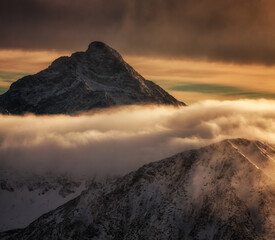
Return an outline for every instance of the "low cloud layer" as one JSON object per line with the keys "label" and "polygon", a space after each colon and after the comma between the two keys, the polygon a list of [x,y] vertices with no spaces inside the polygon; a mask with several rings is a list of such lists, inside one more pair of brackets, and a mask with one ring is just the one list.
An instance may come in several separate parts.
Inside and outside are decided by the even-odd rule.
{"label": "low cloud layer", "polygon": [[223,139],[240,137],[265,141],[275,144],[275,102],[264,100],[244,100],[242,101],[205,101],[186,107],[181,108],[150,106],[139,106],[123,107],[94,112],[78,116],[35,116],[31,115],[23,116],[0,116],[0,158],[2,167],[10,164],[31,170],[48,169],[80,172],[84,170],[88,173],[95,175],[105,175],[122,174],[135,169],[146,163],[158,160],[188,149],[200,147]]}
{"label": "low cloud layer", "polygon": [[274,0],[206,0],[202,1],[184,0],[117,0],[113,1],[103,0],[80,0],[76,1],[60,0],[55,1],[47,0],[0,0],[0,48],[45,49],[74,50],[85,49],[90,41],[97,40],[102,40],[115,47],[124,54],[168,56],[190,58],[204,58],[217,61],[225,61],[243,63],[252,63],[275,64],[275,30],[274,26],[275,18],[274,12],[275,4]]}

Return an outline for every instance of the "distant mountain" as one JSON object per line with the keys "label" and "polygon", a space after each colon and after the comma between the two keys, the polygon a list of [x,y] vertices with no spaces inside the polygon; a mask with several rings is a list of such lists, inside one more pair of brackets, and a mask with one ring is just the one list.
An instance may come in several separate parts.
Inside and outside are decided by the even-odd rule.
{"label": "distant mountain", "polygon": [[275,149],[270,145],[255,141],[250,141],[243,139],[227,140],[200,149],[187,151],[161,161],[145,165],[136,171],[114,181],[110,181],[104,184],[94,183],[78,197],[39,218],[24,229],[1,234],[2,239],[57,239],[112,239],[116,240],[147,239],[181,239],[212,240],[216,239],[229,240],[255,240],[274,239],[275,233],[275,182],[271,170],[274,166]]}
{"label": "distant mountain", "polygon": [[167,104],[179,106],[185,104],[177,100],[160,87],[151,81],[146,80],[124,61],[120,54],[112,48],[101,42],[92,42],[89,46],[87,52],[77,52],[68,57],[61,57],[56,60],[46,69],[34,75],[26,76],[13,83],[8,91],[0,96],[0,112],[8,114],[23,114],[28,112],[38,114],[71,114],[76,112],[89,110],[95,108],[109,107],[118,105],[141,104],[147,103],[160,104]]}
{"label": "distant mountain", "polygon": [[76,197],[85,189],[87,188],[88,183],[86,179],[81,179],[74,176],[51,174],[32,174],[11,170],[13,169],[4,169],[2,168],[0,172],[0,232],[18,228],[23,228],[40,216],[50,211]]}

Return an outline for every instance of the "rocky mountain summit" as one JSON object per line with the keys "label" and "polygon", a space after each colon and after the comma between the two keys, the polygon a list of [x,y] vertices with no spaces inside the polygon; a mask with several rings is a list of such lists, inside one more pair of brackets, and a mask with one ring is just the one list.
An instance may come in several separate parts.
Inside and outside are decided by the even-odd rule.
{"label": "rocky mountain summit", "polygon": [[70,114],[95,108],[99,108],[122,105],[152,103],[153,104],[167,104],[180,106],[185,104],[177,100],[160,87],[151,81],[146,80],[124,61],[120,54],[112,48],[101,42],[92,42],[89,46],[86,52],[77,52],[72,54],[71,57],[61,57],[56,60],[46,69],[36,74],[24,77],[13,83],[8,91],[0,96],[0,112],[6,114],[22,114],[30,112],[36,114]]}
{"label": "rocky mountain summit", "polygon": [[93,183],[76,198],[48,213],[43,215],[24,229],[1,234],[2,239],[121,239],[188,239],[209,240],[213,239],[233,240],[237,239],[254,240],[274,239],[275,233],[275,198],[274,163],[275,150],[273,146],[256,141],[241,139],[227,140],[198,149],[186,151],[166,159],[145,165],[139,169],[121,178],[104,183]]}

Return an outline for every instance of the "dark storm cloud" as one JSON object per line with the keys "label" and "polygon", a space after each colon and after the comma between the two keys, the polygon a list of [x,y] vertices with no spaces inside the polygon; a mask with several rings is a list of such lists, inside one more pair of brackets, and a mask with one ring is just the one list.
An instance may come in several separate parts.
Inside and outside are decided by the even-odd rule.
{"label": "dark storm cloud", "polygon": [[254,63],[275,64],[275,16],[273,12],[275,8],[275,2],[271,0],[150,0],[117,0],[113,1],[105,0],[59,0],[55,1],[45,0],[0,0],[0,28],[1,32],[0,47],[5,48],[67,49],[72,50],[85,49],[90,41],[101,40],[106,42],[125,54],[158,55],[194,58],[204,58],[212,60],[246,63]]}
{"label": "dark storm cloud", "polygon": [[0,2],[0,15],[1,20],[0,24],[1,36],[0,44],[2,48],[57,49],[63,49],[78,48],[84,45],[95,36],[100,38],[105,34],[112,34],[112,25],[116,26],[121,23],[121,19],[123,16],[123,4],[120,4],[120,1],[116,1],[116,4],[110,4],[106,1],[96,0],[82,0],[78,1],[68,0],[59,0],[55,1],[47,0],[4,0]]}

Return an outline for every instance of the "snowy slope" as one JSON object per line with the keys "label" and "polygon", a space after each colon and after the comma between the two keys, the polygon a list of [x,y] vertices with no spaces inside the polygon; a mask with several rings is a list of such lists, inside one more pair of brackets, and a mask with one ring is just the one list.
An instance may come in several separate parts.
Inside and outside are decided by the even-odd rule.
{"label": "snowy slope", "polygon": [[10,235],[18,239],[191,239],[249,239],[253,240],[274,239],[275,233],[275,181],[269,176],[273,163],[274,147],[260,142],[241,139],[227,140],[200,149],[187,151],[157,162],[146,165],[136,171],[114,181],[110,181],[104,184],[94,183],[78,197],[58,208],[42,216],[23,230],[17,231]]}
{"label": "snowy slope", "polygon": [[46,69],[34,75],[26,76],[13,83],[8,91],[4,94],[0,96],[0,112],[4,113],[19,114],[23,114],[27,112],[38,114],[69,114],[81,111],[86,111],[95,108],[108,107],[116,105],[142,104],[147,103],[179,105],[186,105],[178,101],[157,85],[150,81],[146,80],[124,61],[119,53],[102,42],[94,42],[89,45],[87,52],[76,52],[70,57],[61,57],[56,60]]}
{"label": "snowy slope", "polygon": [[22,175],[22,174],[10,171],[1,171],[0,182],[0,231],[5,231],[25,227],[41,215],[50,211],[72,199],[78,196],[86,187],[85,181],[73,179],[67,176],[39,175]]}

